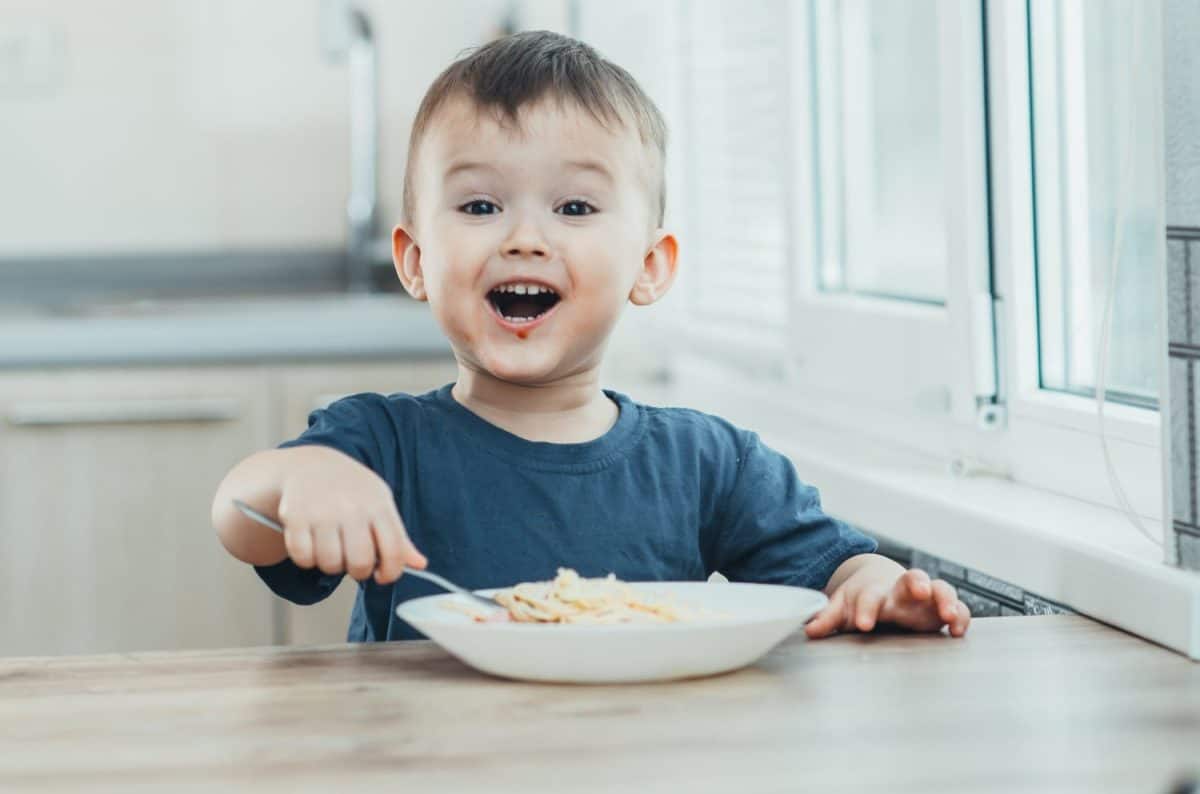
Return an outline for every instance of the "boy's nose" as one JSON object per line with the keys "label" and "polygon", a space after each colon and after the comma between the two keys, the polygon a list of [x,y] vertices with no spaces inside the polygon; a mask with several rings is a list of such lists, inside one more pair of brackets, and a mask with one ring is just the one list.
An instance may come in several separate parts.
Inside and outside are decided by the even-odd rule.
{"label": "boy's nose", "polygon": [[549,246],[534,224],[527,222],[521,222],[514,226],[511,233],[503,243],[502,252],[505,257],[524,257],[549,258]]}

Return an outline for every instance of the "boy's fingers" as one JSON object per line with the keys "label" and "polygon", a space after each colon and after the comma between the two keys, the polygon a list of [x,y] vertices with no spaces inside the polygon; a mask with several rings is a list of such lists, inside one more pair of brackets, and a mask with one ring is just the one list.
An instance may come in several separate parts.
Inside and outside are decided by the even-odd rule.
{"label": "boy's fingers", "polygon": [[339,527],[335,524],[313,525],[314,548],[317,566],[324,574],[336,574],[344,571],[344,557]]}
{"label": "boy's fingers", "polygon": [[404,565],[400,549],[400,541],[394,529],[389,528],[386,519],[378,519],[372,523],[371,528],[378,554],[379,566],[375,573],[375,581],[379,584],[390,584],[400,577]]}
{"label": "boy's fingers", "polygon": [[956,607],[956,615],[955,619],[950,626],[950,632],[953,637],[961,637],[966,633],[971,617],[969,608],[965,603],[958,601]]}
{"label": "boy's fingers", "polygon": [[289,526],[284,533],[285,546],[289,556],[299,568],[310,569],[315,566],[315,561],[312,532],[308,525],[301,526]]}
{"label": "boy's fingers", "polygon": [[929,600],[931,593],[931,581],[929,575],[924,571],[920,569],[911,569],[903,575],[904,583],[908,595],[912,598],[919,601]]}
{"label": "boy's fingers", "polygon": [[394,534],[398,542],[401,561],[406,565],[423,570],[427,564],[427,560],[415,546],[410,539],[398,513],[393,509],[387,520],[388,527]]}
{"label": "boy's fingers", "polygon": [[354,579],[358,581],[364,580],[372,574],[376,563],[375,544],[369,526],[365,524],[343,524],[340,529],[341,540],[345,558],[346,572]]}
{"label": "boy's fingers", "polygon": [[879,614],[881,606],[887,594],[874,589],[869,589],[861,593],[855,605],[854,614],[854,624],[861,632],[868,632],[874,629]]}
{"label": "boy's fingers", "polygon": [[827,612],[823,611],[808,622],[805,627],[805,632],[808,638],[814,639],[824,637],[833,633],[834,629],[833,623],[829,617]]}
{"label": "boy's fingers", "polygon": [[844,615],[845,604],[844,591],[839,589],[833,596],[825,608],[807,624],[805,630],[808,637],[813,638],[828,636],[836,631]]}
{"label": "boy's fingers", "polygon": [[958,601],[956,590],[946,581],[939,579],[932,582],[934,602],[937,614],[943,623],[952,624],[957,614],[957,605]]}

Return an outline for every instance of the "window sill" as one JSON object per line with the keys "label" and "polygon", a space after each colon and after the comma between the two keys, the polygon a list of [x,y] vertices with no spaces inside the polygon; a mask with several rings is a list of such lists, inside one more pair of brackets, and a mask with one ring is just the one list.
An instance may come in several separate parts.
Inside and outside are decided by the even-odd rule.
{"label": "window sill", "polygon": [[718,374],[685,372],[670,388],[654,396],[663,404],[680,404],[717,414],[760,434],[766,443],[791,458],[801,478],[819,488],[826,511],[842,520],[911,547],[994,576],[1195,659],[1200,659],[1200,576],[1165,566],[1161,549],[1140,534],[1121,512],[995,477],[954,476],[943,461],[834,427],[818,424],[788,408],[774,386],[734,385]]}

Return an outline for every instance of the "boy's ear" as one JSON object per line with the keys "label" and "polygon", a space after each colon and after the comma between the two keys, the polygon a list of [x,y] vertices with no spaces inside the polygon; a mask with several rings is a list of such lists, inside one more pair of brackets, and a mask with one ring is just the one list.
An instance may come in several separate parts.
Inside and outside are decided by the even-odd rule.
{"label": "boy's ear", "polygon": [[415,299],[425,302],[428,298],[422,270],[420,249],[412,235],[403,226],[397,225],[392,232],[392,247],[395,270],[405,290]]}
{"label": "boy's ear", "polygon": [[630,301],[636,305],[650,305],[663,296],[670,289],[676,277],[678,245],[675,237],[659,229],[656,243],[650,248],[645,257],[642,268],[629,296]]}

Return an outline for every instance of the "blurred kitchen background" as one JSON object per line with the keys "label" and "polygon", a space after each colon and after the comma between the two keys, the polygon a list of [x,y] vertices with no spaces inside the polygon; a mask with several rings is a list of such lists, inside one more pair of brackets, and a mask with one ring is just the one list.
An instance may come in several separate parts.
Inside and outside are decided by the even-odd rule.
{"label": "blurred kitchen background", "polygon": [[[1131,566],[1200,568],[1195,501],[1190,290],[1170,310],[1186,324],[1178,384],[1167,387],[1166,270],[1189,283],[1200,240],[1200,9],[1186,0],[749,0],[438,0],[0,0],[0,655],[341,641],[346,631],[353,582],[316,608],[285,605],[221,550],[208,524],[208,505],[218,480],[237,459],[300,433],[311,410],[352,391],[421,392],[455,379],[454,360],[426,308],[399,292],[386,242],[399,211],[408,129],[426,86],[461,51],[518,30],[551,29],[580,37],[635,74],[669,118],[668,225],[681,236],[681,281],[660,306],[629,311],[613,343],[604,384],[645,401],[688,405],[725,414],[793,453],[800,474],[823,488],[832,512],[883,538],[893,556],[937,569],[969,593],[979,615],[1088,608],[1088,588],[1024,566],[1003,528],[974,539],[945,494],[985,479],[1004,494],[958,493],[961,505],[1029,503],[1010,520],[1043,529],[1078,505],[1096,512],[1037,541],[1090,554],[1123,554]],[[1162,441],[1159,406],[1169,389],[1181,389],[1183,438],[1173,449]],[[925,488],[945,518],[907,527],[903,502]],[[1174,454],[1176,522],[1162,521],[1169,498],[1162,458]],[[884,480],[915,470],[932,472],[924,486]],[[1107,400],[1106,438],[1097,420],[1097,389]]]}

